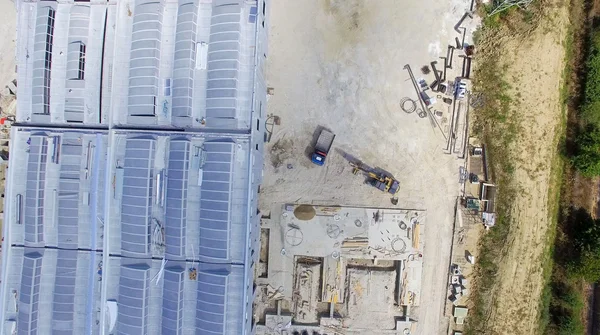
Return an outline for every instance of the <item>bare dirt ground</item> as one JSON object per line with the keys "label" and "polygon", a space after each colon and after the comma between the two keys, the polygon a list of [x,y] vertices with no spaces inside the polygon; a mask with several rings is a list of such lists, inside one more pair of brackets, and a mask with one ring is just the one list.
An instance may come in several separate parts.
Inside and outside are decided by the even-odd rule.
{"label": "bare dirt ground", "polygon": [[552,183],[551,170],[558,146],[556,133],[561,126],[562,108],[560,93],[565,58],[564,42],[568,25],[568,9],[564,1],[547,1],[550,9],[548,16],[541,19],[539,26],[525,36],[506,38],[496,42],[495,46],[480,45],[480,50],[487,48],[493,49],[492,57],[498,57],[506,81],[510,84],[513,98],[511,107],[518,122],[517,138],[511,150],[514,162],[514,179],[517,189],[511,214],[513,220],[503,258],[499,261],[500,269],[496,287],[493,291],[494,307],[488,322],[492,334],[534,334],[538,332],[541,294],[545,284],[542,265],[549,251],[549,229],[553,227],[552,210],[549,206],[549,188]]}
{"label": "bare dirt ground", "polygon": [[[15,66],[16,62],[15,47],[16,49],[16,10],[15,3],[10,0],[0,0],[0,30],[4,34],[0,34],[0,88],[2,88],[0,98],[0,107],[3,112],[1,116],[14,115],[15,111],[14,97],[5,95],[6,91],[4,89],[5,85],[16,78]],[[1,126],[0,135],[0,139],[8,138],[9,131],[9,127]],[[0,179],[0,188],[4,194],[5,181]],[[0,236],[2,233],[2,221],[0,218]],[[0,146],[4,144],[8,142],[0,141]]]}
{"label": "bare dirt ground", "polygon": [[[437,1],[412,1],[408,2],[351,0],[347,1],[279,1],[272,1],[267,79],[274,92],[269,101],[268,112],[281,117],[281,126],[275,126],[272,139],[266,148],[264,178],[260,196],[260,209],[267,214],[273,205],[287,202],[317,204],[392,207],[390,196],[364,184],[364,178],[352,174],[347,158],[354,157],[373,167],[379,167],[392,173],[400,182],[398,208],[417,208],[427,210],[427,226],[425,230],[424,268],[421,293],[421,306],[413,312],[419,323],[417,334],[429,335],[447,332],[447,321],[443,315],[455,201],[459,193],[458,170],[463,161],[443,153],[446,143],[439,131],[432,128],[428,120],[402,111],[398,103],[404,97],[417,98],[404,65],[410,64],[417,77],[421,76],[419,68],[446,55],[446,47],[457,35],[453,28],[470,4],[471,0]],[[308,158],[318,127],[327,127],[337,134],[333,149],[322,168],[312,164]]]}
{"label": "bare dirt ground", "polygon": [[15,78],[15,50],[16,28],[16,10],[14,2],[10,0],[0,0],[0,31],[4,32],[0,36],[0,86],[3,87],[7,83]]}

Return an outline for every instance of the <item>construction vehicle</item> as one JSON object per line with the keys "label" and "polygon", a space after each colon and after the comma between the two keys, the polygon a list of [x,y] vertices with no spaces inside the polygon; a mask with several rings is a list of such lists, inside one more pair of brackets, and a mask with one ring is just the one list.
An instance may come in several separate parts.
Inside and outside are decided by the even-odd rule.
{"label": "construction vehicle", "polygon": [[336,136],[331,132],[323,128],[320,133],[314,148],[314,151],[312,155],[311,160],[314,164],[322,166],[325,162],[326,157],[330,150],[333,142]]}
{"label": "construction vehicle", "polygon": [[371,169],[366,168],[355,164],[351,164],[353,168],[352,174],[357,175],[361,170],[368,178],[367,182],[371,185],[384,192],[388,192],[393,195],[397,193],[399,189],[399,182],[392,176],[383,172],[376,172]]}

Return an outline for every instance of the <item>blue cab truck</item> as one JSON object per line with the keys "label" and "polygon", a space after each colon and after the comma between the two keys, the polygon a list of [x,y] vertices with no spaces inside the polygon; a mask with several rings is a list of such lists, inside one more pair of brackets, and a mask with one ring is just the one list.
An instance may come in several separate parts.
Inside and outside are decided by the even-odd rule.
{"label": "blue cab truck", "polygon": [[313,163],[320,166],[324,165],[326,157],[330,150],[333,142],[336,136],[331,132],[325,129],[322,129],[316,142],[313,153],[311,159]]}

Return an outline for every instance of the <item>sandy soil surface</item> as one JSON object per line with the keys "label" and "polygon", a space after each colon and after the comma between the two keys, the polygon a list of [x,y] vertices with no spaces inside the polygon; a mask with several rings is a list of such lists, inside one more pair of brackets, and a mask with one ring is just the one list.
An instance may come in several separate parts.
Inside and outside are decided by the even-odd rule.
{"label": "sandy soil surface", "polygon": [[513,102],[512,107],[518,116],[518,137],[513,150],[515,165],[514,179],[518,190],[511,215],[513,219],[504,256],[500,263],[498,286],[493,293],[495,303],[493,311],[488,322],[494,334],[535,334],[538,329],[539,308],[541,293],[545,284],[541,267],[548,245],[547,241],[549,230],[552,225],[548,200],[552,161],[557,152],[557,145],[555,133],[561,122],[561,113],[560,88],[565,56],[563,44],[568,24],[568,9],[559,1],[550,1],[554,6],[551,17],[544,18],[539,26],[524,38],[508,39],[500,41],[501,48],[495,48],[501,64],[505,65],[505,78],[513,88]]}
{"label": "sandy soil surface", "polygon": [[[15,3],[10,0],[0,0],[0,31],[4,32],[0,36],[0,88],[4,89],[5,85],[16,78],[15,66],[16,62],[15,48],[16,34],[16,10]],[[15,111],[13,102],[14,96],[0,96],[0,107],[4,114],[9,114],[14,115]],[[7,138],[10,129],[6,127],[0,128],[0,138]],[[3,179],[0,183],[0,188],[4,193],[5,182]],[[2,233],[2,220],[0,220],[0,236]]]}
{"label": "sandy soil surface", "polygon": [[0,36],[0,87],[4,87],[8,82],[16,78],[15,67],[15,51],[16,29],[16,8],[14,2],[10,0],[0,0],[0,29],[3,33]]}
{"label": "sandy soil surface", "polygon": [[[352,174],[347,158],[354,157],[373,167],[379,167],[392,173],[400,182],[399,207],[425,209],[427,214],[421,306],[411,312],[419,322],[418,334],[428,335],[446,333],[448,324],[443,314],[455,202],[459,192],[458,169],[464,161],[443,153],[446,143],[439,131],[432,128],[428,119],[421,119],[415,114],[406,114],[400,109],[399,102],[404,97],[417,98],[404,65],[410,64],[417,76],[421,76],[420,68],[446,54],[447,44],[453,44],[457,33],[452,29],[470,5],[470,0],[438,1],[376,1],[349,0],[345,1],[272,1],[267,79],[275,94],[269,99],[268,112],[281,117],[281,125],[275,126],[273,136],[266,148],[264,176],[260,197],[260,208],[263,213],[268,213],[272,205],[286,202],[343,205],[392,207],[390,196],[364,184],[364,178]],[[325,166],[319,167],[311,163],[309,157],[316,132],[319,126],[331,129],[336,135],[333,152],[329,155]]]}

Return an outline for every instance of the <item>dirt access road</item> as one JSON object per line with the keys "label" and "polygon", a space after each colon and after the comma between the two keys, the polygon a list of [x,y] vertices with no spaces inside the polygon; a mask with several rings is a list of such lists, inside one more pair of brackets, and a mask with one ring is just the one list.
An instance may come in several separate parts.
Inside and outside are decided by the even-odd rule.
{"label": "dirt access road", "polygon": [[[425,232],[424,267],[420,308],[412,311],[419,324],[417,334],[428,335],[446,333],[446,322],[443,313],[455,202],[459,192],[458,171],[463,161],[443,153],[446,143],[440,133],[432,128],[428,119],[420,119],[415,113],[405,114],[398,104],[403,97],[417,98],[404,65],[409,63],[418,77],[421,67],[446,55],[446,45],[453,44],[457,33],[452,29],[469,7],[471,0],[437,1],[365,1],[361,0],[327,1],[272,1],[269,12],[271,18],[267,78],[268,86],[274,88],[274,95],[270,97],[267,111],[281,117],[281,125],[275,127],[272,139],[266,148],[264,181],[261,186],[260,205],[262,213],[268,213],[274,204],[293,203],[390,207],[390,196],[364,184],[364,178],[352,175],[350,165],[344,157],[356,157],[372,167],[379,167],[392,173],[400,181],[399,208],[425,209],[427,213]],[[315,132],[319,126],[327,127],[337,134],[333,151],[322,168],[312,164],[308,157]]]}
{"label": "dirt access road", "polygon": [[479,46],[479,50],[498,60],[498,67],[505,75],[504,79],[510,84],[512,101],[510,106],[516,126],[516,138],[510,149],[510,160],[514,162],[513,186],[515,193],[511,215],[512,220],[507,243],[499,263],[500,268],[492,294],[492,308],[487,322],[488,334],[535,334],[539,331],[540,299],[545,284],[542,265],[548,257],[552,257],[549,248],[552,242],[548,240],[555,226],[553,215],[553,198],[558,190],[549,188],[557,182],[551,178],[558,147],[558,135],[561,131],[563,114],[560,92],[565,59],[564,43],[569,23],[567,1],[552,0],[544,3],[546,15],[541,18],[537,28],[522,35],[515,36],[514,30],[493,38],[482,38],[482,42],[490,42]]}

